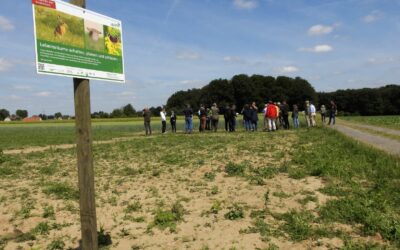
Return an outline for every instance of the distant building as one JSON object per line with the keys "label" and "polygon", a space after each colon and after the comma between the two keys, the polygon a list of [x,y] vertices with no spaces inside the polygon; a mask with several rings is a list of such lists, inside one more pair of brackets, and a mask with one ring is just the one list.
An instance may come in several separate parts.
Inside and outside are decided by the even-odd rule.
{"label": "distant building", "polygon": [[4,119],[4,122],[11,122],[11,118],[9,117],[8,117]]}
{"label": "distant building", "polygon": [[41,117],[40,117],[36,115],[33,116],[28,118],[24,118],[23,121],[24,122],[35,122],[42,121]]}

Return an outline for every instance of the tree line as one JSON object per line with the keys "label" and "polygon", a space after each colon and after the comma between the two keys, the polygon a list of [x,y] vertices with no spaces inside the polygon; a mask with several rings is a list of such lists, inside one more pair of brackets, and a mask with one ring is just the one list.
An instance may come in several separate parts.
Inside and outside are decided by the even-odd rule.
{"label": "tree line", "polygon": [[212,81],[207,85],[201,88],[195,88],[184,91],[179,91],[171,95],[168,100],[166,105],[167,109],[181,112],[188,103],[193,109],[197,110],[201,104],[210,107],[215,101],[222,108],[228,105],[236,105],[237,110],[241,110],[244,105],[255,101],[261,111],[266,103],[270,100],[282,102],[284,99],[291,106],[297,104],[300,110],[304,110],[305,99],[311,101],[318,107],[322,105],[329,106],[331,100],[335,101],[338,107],[340,114],[347,115],[391,115],[400,114],[400,86],[396,85],[389,85],[378,88],[369,88],[340,90],[333,92],[316,92],[313,86],[306,80],[299,77],[293,78],[282,76],[275,77],[270,76],[254,75],[250,76],[243,74],[235,75],[231,80],[223,79],[217,79]]}

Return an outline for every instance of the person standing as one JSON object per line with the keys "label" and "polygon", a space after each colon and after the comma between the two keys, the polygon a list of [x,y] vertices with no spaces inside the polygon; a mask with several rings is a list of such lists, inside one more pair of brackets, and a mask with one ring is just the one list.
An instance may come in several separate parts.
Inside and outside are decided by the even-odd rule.
{"label": "person standing", "polygon": [[211,108],[211,114],[212,130],[215,132],[217,132],[219,119],[219,110],[216,103],[213,103],[212,107]]}
{"label": "person standing", "polygon": [[165,108],[162,108],[161,112],[160,113],[161,120],[162,124],[162,133],[163,135],[166,131],[166,113]]}
{"label": "person standing", "polygon": [[244,126],[246,131],[250,131],[251,129],[251,114],[252,116],[250,108],[248,104],[245,104],[243,108],[242,114],[243,116]]}
{"label": "person standing", "polygon": [[268,128],[270,132],[273,131],[275,131],[277,129],[276,126],[276,121],[278,118],[278,109],[276,105],[271,101],[270,100],[267,108],[267,112]]}
{"label": "person standing", "polygon": [[311,127],[311,122],[310,117],[311,119],[310,108],[310,104],[308,100],[305,103],[305,112],[304,110],[306,121],[307,127]]}
{"label": "person standing", "polygon": [[236,106],[234,105],[233,104],[229,110],[229,132],[235,132],[236,126],[236,115],[237,117],[236,110]]}
{"label": "person standing", "polygon": [[313,103],[310,102],[310,116],[311,126],[314,127],[316,126],[316,108]]}
{"label": "person standing", "polygon": [[193,116],[193,111],[190,106],[189,103],[186,108],[183,113],[184,113],[185,119],[185,133],[190,134],[192,133],[193,129],[193,120],[192,122]]}
{"label": "person standing", "polygon": [[300,125],[299,120],[299,112],[298,107],[297,105],[293,105],[293,110],[292,114],[293,124],[294,128],[299,128]]}
{"label": "person standing", "polygon": [[337,112],[337,106],[333,100],[332,99],[330,103],[331,105],[330,114],[329,121],[329,125],[335,125],[335,119]]}
{"label": "person standing", "polygon": [[286,101],[283,101],[281,107],[281,113],[283,124],[284,129],[289,129],[290,125],[289,124],[289,118],[288,120],[289,114],[289,106]]}
{"label": "person standing", "polygon": [[228,132],[229,130],[229,126],[230,114],[230,110],[229,106],[226,106],[224,110],[224,115],[225,127],[225,131]]}
{"label": "person standing", "polygon": [[206,128],[207,113],[206,110],[202,104],[199,111],[200,126],[199,130],[200,132],[204,132]]}
{"label": "person standing", "polygon": [[324,125],[326,121],[326,109],[325,105],[321,105],[320,111],[321,115],[322,124]]}
{"label": "person standing", "polygon": [[175,133],[176,133],[176,122],[177,118],[175,112],[173,111],[171,111],[170,121],[171,127],[172,132]]}
{"label": "person standing", "polygon": [[211,117],[212,115],[211,110],[212,109],[208,108],[206,110],[207,117],[206,115],[206,130],[211,130]]}
{"label": "person standing", "polygon": [[267,115],[267,108],[268,104],[265,104],[265,106],[263,110],[263,126],[264,124],[263,130],[266,131],[267,129],[268,124]]}
{"label": "person standing", "polygon": [[251,109],[252,110],[251,115],[252,131],[257,131],[258,121],[258,107],[257,107],[255,102],[252,102]]}
{"label": "person standing", "polygon": [[146,133],[146,137],[147,136],[152,134],[151,125],[151,113],[150,111],[147,107],[143,109],[144,124]]}

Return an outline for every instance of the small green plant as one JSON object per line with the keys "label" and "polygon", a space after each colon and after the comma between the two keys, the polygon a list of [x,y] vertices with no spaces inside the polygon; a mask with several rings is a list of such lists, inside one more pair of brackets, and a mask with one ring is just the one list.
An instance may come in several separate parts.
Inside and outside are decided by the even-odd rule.
{"label": "small green plant", "polygon": [[142,207],[141,203],[138,201],[136,201],[132,203],[127,206],[124,211],[126,212],[124,213],[130,213],[140,211]]}
{"label": "small green plant", "polygon": [[218,194],[219,190],[218,186],[213,186],[211,189],[211,194],[214,195]]}
{"label": "small green plant", "polygon": [[63,240],[61,238],[59,239],[54,240],[47,246],[47,250],[63,250],[65,248],[65,244]]}
{"label": "small green plant", "polygon": [[53,219],[55,218],[55,214],[54,207],[52,206],[45,206],[43,209],[43,215],[42,213],[43,218],[48,218]]}
{"label": "small green plant", "polygon": [[241,163],[242,164],[237,164],[230,162],[225,166],[225,172],[226,172],[228,176],[243,176],[245,175],[245,171],[247,167],[245,164]]}
{"label": "small green plant", "polygon": [[244,209],[238,204],[236,203],[232,206],[228,208],[229,210],[224,216],[225,219],[234,220],[235,220],[239,219],[244,218]]}
{"label": "small green plant", "polygon": [[222,208],[222,202],[218,200],[215,200],[215,202],[214,200],[210,209],[210,213],[217,214],[218,214],[218,213]]}
{"label": "small green plant", "polygon": [[153,224],[155,225],[162,230],[168,228],[170,228],[171,232],[176,230],[176,223],[182,220],[184,215],[185,211],[182,205],[178,202],[174,203],[169,211],[158,210],[156,213]]}
{"label": "small green plant", "polygon": [[40,222],[33,230],[32,228],[32,233],[36,235],[38,234],[41,235],[45,235],[49,234],[50,228],[49,224],[47,223],[49,222]]}
{"label": "small green plant", "polygon": [[213,172],[206,172],[204,175],[204,179],[206,179],[208,181],[214,181],[216,176],[217,175]]}
{"label": "small green plant", "polygon": [[108,246],[112,244],[112,241],[110,233],[105,231],[103,227],[104,226],[100,226],[100,231],[97,232],[98,236],[98,243],[99,247],[103,247]]}
{"label": "small green plant", "polygon": [[67,183],[49,182],[50,183],[46,183],[43,189],[43,192],[48,195],[53,195],[57,198],[59,199],[70,200],[75,200],[79,199],[79,193],[77,189],[72,187],[68,184]]}

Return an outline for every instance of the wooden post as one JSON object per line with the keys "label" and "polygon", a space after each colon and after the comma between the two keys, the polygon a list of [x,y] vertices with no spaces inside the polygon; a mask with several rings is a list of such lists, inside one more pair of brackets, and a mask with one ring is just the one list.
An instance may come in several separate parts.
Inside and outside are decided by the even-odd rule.
{"label": "wooden post", "polygon": [[[95,196],[93,158],[92,147],[91,120],[90,97],[90,91],[89,80],[85,79],[73,78],[74,88],[75,116],[77,148],[78,183],[79,187],[80,199],[79,203],[80,205],[81,230],[82,242],[81,246],[83,250],[97,250],[98,246],[96,213]],[[71,0],[71,3],[81,7],[85,8],[86,4],[86,0]]]}

